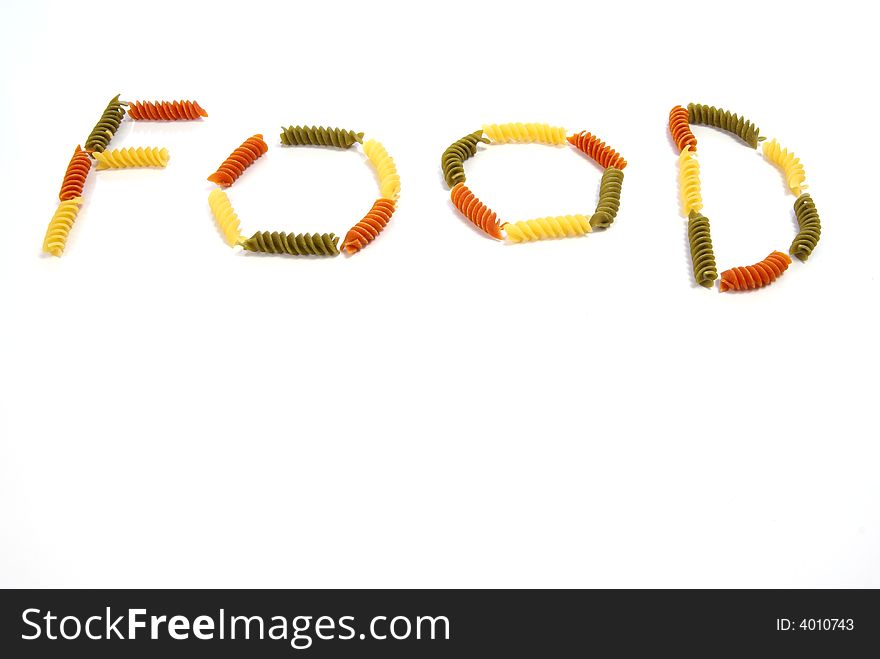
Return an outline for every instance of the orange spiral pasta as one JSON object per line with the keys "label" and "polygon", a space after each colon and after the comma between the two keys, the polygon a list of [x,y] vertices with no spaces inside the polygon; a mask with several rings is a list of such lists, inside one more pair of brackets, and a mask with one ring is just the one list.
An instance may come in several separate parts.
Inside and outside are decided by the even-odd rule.
{"label": "orange spiral pasta", "polygon": [[268,151],[268,146],[264,140],[262,134],[256,134],[243,142],[220,166],[216,172],[206,179],[223,187],[229,187],[239,178],[246,168],[253,164],[256,160]]}
{"label": "orange spiral pasta", "polygon": [[82,196],[84,185],[87,177],[91,169],[92,161],[88,151],[83,150],[79,144],[76,148],[65,173],[59,194],[59,201],[67,201]]}
{"label": "orange spiral pasta", "polygon": [[721,273],[721,279],[719,287],[722,292],[730,290],[735,291],[751,290],[769,285],[782,275],[792,261],[788,255],[778,251],[774,251],[762,261],[752,266],[736,267]]}
{"label": "orange spiral pasta", "polygon": [[587,155],[604,168],[613,167],[622,171],[626,166],[627,162],[620,154],[600,140],[598,137],[586,131],[582,131],[568,137],[568,142]]}
{"label": "orange spiral pasta", "polygon": [[349,254],[353,254],[362,249],[376,238],[389,222],[395,210],[395,201],[385,198],[380,198],[374,204],[366,216],[349,230],[343,241],[342,250]]}
{"label": "orange spiral pasta", "polygon": [[670,111],[669,118],[669,127],[670,133],[679,151],[683,151],[686,147],[690,147],[691,152],[696,152],[697,146],[697,140],[690,127],[688,110],[681,106],[676,106]]}
{"label": "orange spiral pasta", "polygon": [[504,238],[501,230],[501,224],[497,218],[497,214],[480,201],[463,183],[458,183],[451,189],[451,200],[458,210],[477,227],[489,235],[500,240]]}
{"label": "orange spiral pasta", "polygon": [[207,117],[208,113],[195,101],[158,101],[154,102],[144,101],[136,101],[129,104],[128,115],[135,120],[161,120],[166,121],[195,120],[201,117]]}

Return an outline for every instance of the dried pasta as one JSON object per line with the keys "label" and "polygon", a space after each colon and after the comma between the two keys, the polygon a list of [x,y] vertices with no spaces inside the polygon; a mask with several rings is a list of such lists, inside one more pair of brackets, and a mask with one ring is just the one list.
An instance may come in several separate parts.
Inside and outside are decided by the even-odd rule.
{"label": "dried pasta", "polygon": [[478,143],[490,143],[489,139],[483,136],[483,130],[480,129],[463,137],[452,144],[443,152],[441,159],[441,166],[446,184],[450,189],[458,183],[464,183],[466,179],[464,169],[464,161],[476,154]]}
{"label": "dried pasta", "polygon": [[669,116],[669,128],[672,138],[680,152],[689,147],[692,152],[696,152],[697,148],[697,140],[690,127],[688,110],[682,106],[678,105],[671,110]]}
{"label": "dried pasta", "polygon": [[488,235],[499,240],[503,239],[500,223],[495,212],[490,209],[477,198],[465,184],[459,183],[454,186],[451,191],[451,200],[458,210],[477,227]]}
{"label": "dried pasta", "polygon": [[94,154],[98,170],[111,169],[140,168],[150,167],[165,168],[169,159],[169,153],[166,148],[152,147],[131,147],[109,150]]}
{"label": "dried pasta", "polygon": [[281,130],[280,138],[283,145],[293,146],[304,145],[323,146],[347,149],[351,147],[356,143],[362,143],[364,134],[338,128],[311,126],[290,126]]}
{"label": "dried pasta", "polygon": [[400,179],[394,162],[382,144],[375,140],[370,140],[363,144],[364,152],[370,161],[376,171],[379,180],[380,192],[381,197],[395,201],[399,198],[400,188]]}
{"label": "dried pasta", "polygon": [[491,142],[498,143],[541,143],[549,145],[564,145],[566,137],[566,132],[564,128],[538,123],[507,123],[505,124],[491,124],[483,125],[482,129]]}
{"label": "dried pasta", "polygon": [[208,113],[195,101],[182,100],[180,101],[137,101],[129,103],[128,114],[134,120],[163,121],[197,120],[201,117],[207,117]]}
{"label": "dried pasta", "polygon": [[245,169],[251,165],[259,158],[269,150],[261,134],[256,134],[246,140],[237,148],[231,154],[220,166],[217,171],[209,176],[208,180],[224,187],[229,187],[241,176]]}
{"label": "dried pasta", "polygon": [[688,236],[694,276],[697,283],[704,287],[711,288],[718,275],[711,237],[709,219],[694,209],[689,213],[688,224]]}
{"label": "dried pasta", "polygon": [[592,231],[592,227],[588,216],[580,215],[567,215],[565,216],[546,217],[504,224],[502,228],[505,232],[508,240],[515,243],[569,237],[582,236]]}
{"label": "dried pasta", "polygon": [[806,188],[805,182],[806,178],[804,168],[799,159],[791,152],[782,147],[775,139],[768,142],[764,142],[762,149],[764,157],[782,171],[788,187],[792,193],[799,196]]}
{"label": "dried pasta", "polygon": [[286,254],[294,256],[335,256],[339,254],[338,244],[339,238],[332,233],[318,234],[288,234],[284,232],[257,232],[249,238],[240,241],[240,245],[247,251],[277,254]]}
{"label": "dried pasta", "polygon": [[225,191],[219,188],[215,188],[209,193],[208,202],[218,228],[223,236],[226,243],[231,246],[235,246],[241,241],[240,222]]}
{"label": "dried pasta", "polygon": [[49,223],[45,235],[42,248],[44,252],[60,257],[65,249],[70,231],[77,217],[83,201],[81,197],[76,197],[72,199],[61,201]]}
{"label": "dried pasta", "polygon": [[591,227],[607,229],[614,221],[619,211],[624,173],[620,169],[609,167],[604,170],[600,184],[599,197],[596,209],[590,219]]}
{"label": "dried pasta", "polygon": [[699,164],[695,155],[691,152],[688,146],[679,154],[679,184],[681,205],[683,214],[687,216],[693,211],[700,211],[703,207],[699,169]]}
{"label": "dried pasta", "polygon": [[383,230],[390,220],[395,210],[395,203],[392,199],[380,198],[373,205],[365,217],[351,228],[343,239],[342,250],[349,254],[353,254],[362,249],[376,238]]}
{"label": "dried pasta", "polygon": [[85,149],[88,151],[101,152],[106,149],[110,141],[117,131],[125,114],[125,103],[119,100],[119,93],[114,98],[110,100],[101,117],[85,141]]}
{"label": "dried pasta", "polygon": [[757,148],[759,142],[763,140],[757,126],[746,118],[730,112],[721,108],[699,104],[689,103],[688,108],[688,119],[690,124],[698,124],[711,126],[728,132],[738,137],[753,148]]}
{"label": "dried pasta", "polygon": [[754,265],[741,267],[736,267],[721,273],[720,291],[741,291],[757,289],[769,285],[784,273],[792,261],[788,255],[778,251],[774,251],[764,260]]}
{"label": "dried pasta", "polygon": [[613,167],[622,171],[626,166],[627,162],[619,153],[602,141],[596,136],[586,131],[582,131],[566,138],[569,143],[584,153],[604,168]]}
{"label": "dried pasta", "polygon": [[75,150],[66,170],[59,194],[59,201],[66,201],[82,196],[85,183],[89,173],[91,172],[92,159],[87,151],[85,151],[78,145]]}
{"label": "dried pasta", "polygon": [[803,262],[807,261],[819,241],[821,234],[821,227],[819,215],[814,202],[809,193],[802,193],[794,203],[794,209],[799,228],[798,232],[790,248],[790,253]]}

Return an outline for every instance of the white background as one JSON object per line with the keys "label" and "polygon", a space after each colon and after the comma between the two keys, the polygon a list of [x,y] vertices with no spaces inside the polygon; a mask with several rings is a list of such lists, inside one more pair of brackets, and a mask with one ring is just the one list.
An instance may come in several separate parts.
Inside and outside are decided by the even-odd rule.
{"label": "white background", "polygon": [[[1,21],[3,238],[0,272],[0,586],[525,587],[880,587],[880,457],[876,418],[878,368],[875,35],[861,3],[669,3],[445,2],[434,3],[346,2],[308,3],[6,3]],[[694,286],[678,202],[676,154],[665,130],[669,108],[693,100],[741,111],[802,158],[823,222],[822,242],[807,265],[796,261],[774,286],[745,295],[722,294]],[[444,147],[485,122],[536,121],[596,132],[628,158],[621,211],[612,229],[580,239],[508,247],[480,236],[453,211],[438,166]],[[277,147],[281,124],[325,124],[362,130],[387,146],[403,178],[399,210],[385,232],[361,254],[322,261],[245,255],[224,245],[207,209],[208,175],[247,136],[262,131],[271,150],[228,191],[246,231],[347,231],[378,195],[375,180],[361,153]],[[791,196],[774,166],[722,133],[698,127],[704,192],[720,269],[754,263],[775,249],[786,251],[795,233]],[[127,100],[195,98],[211,113],[201,123],[124,123],[113,146],[164,145],[172,154],[167,170],[92,173],[83,210],[62,259],[40,256],[41,241],[70,155],[117,91]],[[534,146],[491,146],[467,163],[469,185],[506,220],[593,210],[601,170],[571,150]]]}

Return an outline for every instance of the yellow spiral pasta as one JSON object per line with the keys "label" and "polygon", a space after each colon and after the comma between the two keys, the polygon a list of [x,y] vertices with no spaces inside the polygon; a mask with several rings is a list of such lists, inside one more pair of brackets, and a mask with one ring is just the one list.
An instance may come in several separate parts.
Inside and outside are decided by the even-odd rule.
{"label": "yellow spiral pasta", "polygon": [[61,256],[65,248],[69,233],[76,219],[83,201],[82,197],[76,197],[70,200],[63,201],[59,204],[47,228],[42,248],[44,252],[57,256]]}
{"label": "yellow spiral pasta", "polygon": [[512,223],[507,223],[502,226],[510,242],[516,243],[567,237],[582,236],[592,231],[589,216],[581,215],[567,215],[563,216],[546,217]]}
{"label": "yellow spiral pasta", "polygon": [[366,155],[376,171],[379,180],[380,192],[381,197],[395,201],[399,198],[400,188],[400,179],[394,162],[387,152],[383,145],[377,141],[372,139],[363,144],[363,148]]}
{"label": "yellow spiral pasta", "polygon": [[689,216],[692,211],[700,211],[703,207],[699,174],[699,164],[690,146],[686,146],[681,152],[679,158],[679,182],[682,210],[684,216]]}
{"label": "yellow spiral pasta", "polygon": [[132,147],[93,153],[97,163],[97,170],[110,169],[151,167],[165,167],[169,159],[169,154],[167,148],[151,147]]}
{"label": "yellow spiral pasta", "polygon": [[508,123],[506,124],[497,124],[483,125],[483,131],[490,140],[495,143],[541,143],[549,145],[562,145],[566,143],[566,132],[565,128],[536,123]]}
{"label": "yellow spiral pasta", "polygon": [[806,177],[804,168],[799,159],[791,152],[784,148],[774,139],[763,144],[763,154],[765,158],[780,169],[784,174],[788,187],[795,195],[800,196],[807,187],[805,184]]}
{"label": "yellow spiral pasta", "polygon": [[217,225],[224,238],[225,242],[230,246],[235,246],[241,240],[240,225],[239,219],[233,208],[229,199],[225,191],[219,188],[215,188],[209,193],[208,202]]}

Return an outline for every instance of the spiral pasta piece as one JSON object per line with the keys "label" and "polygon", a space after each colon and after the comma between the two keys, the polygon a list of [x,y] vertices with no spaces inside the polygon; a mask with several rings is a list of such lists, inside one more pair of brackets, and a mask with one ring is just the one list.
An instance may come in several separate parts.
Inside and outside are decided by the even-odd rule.
{"label": "spiral pasta piece", "polygon": [[464,169],[464,161],[476,154],[477,150],[477,144],[482,143],[488,144],[490,140],[482,135],[484,130],[480,129],[463,137],[452,144],[443,152],[441,159],[441,166],[446,184],[450,189],[458,183],[464,183],[466,179]]}
{"label": "spiral pasta piece", "polygon": [[503,236],[500,223],[495,212],[490,209],[477,198],[464,183],[458,183],[451,189],[451,200],[458,210],[477,227],[490,236],[500,240]]}
{"label": "spiral pasta piece", "polygon": [[209,193],[208,202],[216,223],[226,242],[229,246],[234,246],[240,242],[242,237],[240,231],[240,222],[225,191],[219,188],[215,188]]}
{"label": "spiral pasta piece", "polygon": [[353,131],[337,128],[314,126],[290,126],[282,129],[280,136],[282,144],[290,146],[306,145],[323,146],[347,149],[357,143],[363,143],[364,132],[357,133]]}
{"label": "spiral pasta piece", "polygon": [[112,99],[111,99],[96,125],[85,141],[85,149],[88,151],[101,152],[106,149],[110,141],[117,131],[125,114],[124,102],[119,100],[119,93]]}
{"label": "spiral pasta piece", "polygon": [[596,136],[586,131],[582,131],[567,137],[568,142],[576,148],[584,153],[604,168],[613,167],[622,171],[626,166],[627,162],[619,153],[602,141]]}
{"label": "spiral pasta piece", "polygon": [[698,124],[711,126],[726,131],[738,137],[753,148],[757,148],[759,142],[765,139],[760,134],[758,127],[753,123],[745,118],[721,108],[699,104],[689,103],[688,108],[688,119],[690,124]]}
{"label": "spiral pasta piece", "polygon": [[166,167],[169,159],[169,153],[166,148],[152,147],[132,147],[109,150],[94,154],[98,170],[153,167],[162,168]]}
{"label": "spiral pasta piece", "polygon": [[589,217],[582,215],[567,215],[563,216],[546,217],[510,223],[505,223],[502,227],[506,233],[507,238],[510,242],[517,243],[559,238],[582,236],[592,231]]}
{"label": "spiral pasta piece", "polygon": [[395,201],[399,198],[401,184],[395,163],[381,143],[372,139],[363,144],[364,152],[375,169],[379,180],[380,196]]}
{"label": "spiral pasta piece", "polygon": [[133,120],[164,121],[196,120],[202,117],[207,117],[208,113],[195,101],[183,100],[179,101],[137,101],[129,103],[128,114]]}
{"label": "spiral pasta piece", "polygon": [[549,145],[564,145],[566,133],[565,128],[539,123],[506,123],[504,124],[491,124],[483,125],[482,130],[491,141],[495,143],[541,143]]}
{"label": "spiral pasta piece", "polygon": [[373,205],[365,217],[352,227],[347,233],[343,240],[342,250],[349,254],[353,254],[362,249],[376,238],[383,230],[390,220],[395,210],[395,203],[392,199],[380,198]]}
{"label": "spiral pasta piece", "polygon": [[784,148],[774,139],[768,142],[764,142],[762,149],[764,157],[782,171],[788,187],[793,194],[800,196],[807,187],[805,184],[806,177],[804,168],[799,159],[791,152]]}
{"label": "spiral pasta piece", "polygon": [[775,250],[762,261],[754,265],[741,267],[736,267],[721,273],[720,291],[733,291],[752,290],[769,285],[782,275],[792,261],[788,255]]}
{"label": "spiral pasta piece", "polygon": [[695,210],[689,213],[688,224],[688,234],[693,271],[696,282],[702,286],[710,288],[718,277],[717,269],[711,237],[709,219]]}
{"label": "spiral pasta piece", "polygon": [[59,201],[66,201],[82,196],[85,182],[91,169],[92,161],[89,152],[85,151],[78,145],[75,150],[66,170],[59,194]]}
{"label": "spiral pasta piece", "polygon": [[701,192],[700,172],[698,160],[688,147],[681,151],[679,158],[679,184],[681,205],[683,214],[687,216],[693,211],[700,211],[703,207]]}
{"label": "spiral pasta piece", "polygon": [[83,201],[80,196],[69,200],[61,201],[49,223],[46,231],[42,248],[44,252],[60,257],[65,249],[69,233],[77,217]]}
{"label": "spiral pasta piece", "polygon": [[671,110],[669,116],[669,127],[670,133],[677,147],[680,152],[688,146],[693,153],[697,151],[697,140],[690,127],[688,110],[682,106],[678,105]]}
{"label": "spiral pasta piece", "polygon": [[286,254],[294,256],[335,256],[339,254],[338,245],[339,238],[332,233],[328,234],[288,234],[284,232],[257,232],[247,239],[238,242],[247,251],[277,254]]}
{"label": "spiral pasta piece", "polygon": [[595,212],[590,218],[591,227],[607,229],[614,221],[619,210],[624,174],[621,170],[613,167],[609,167],[604,170],[600,183],[598,203]]}
{"label": "spiral pasta piece", "polygon": [[229,187],[241,176],[245,169],[251,165],[259,158],[268,151],[268,146],[263,139],[262,134],[256,134],[246,140],[237,148],[231,154],[207,180],[215,183],[223,187]]}
{"label": "spiral pasta piece", "polygon": [[794,210],[799,227],[799,231],[791,245],[789,252],[803,262],[807,261],[819,241],[821,234],[821,227],[819,215],[814,202],[809,193],[802,193],[794,203]]}

